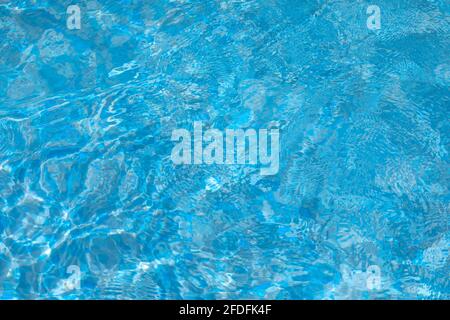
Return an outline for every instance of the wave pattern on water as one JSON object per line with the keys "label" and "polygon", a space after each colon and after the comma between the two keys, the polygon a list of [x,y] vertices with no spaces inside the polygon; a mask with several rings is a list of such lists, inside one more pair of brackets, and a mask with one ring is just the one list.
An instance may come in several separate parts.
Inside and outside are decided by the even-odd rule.
{"label": "wave pattern on water", "polygon": [[[368,1],[206,1],[198,0],[124,1],[100,0],[80,1],[81,30],[69,30],[66,25],[68,1],[0,1],[0,298],[120,299],[214,299],[221,298],[320,299],[353,298],[450,299],[449,264],[449,123],[450,115],[449,4],[445,1],[376,1],[381,9],[382,29],[374,31],[366,27]],[[268,128],[274,121],[280,125],[281,141],[280,169],[277,175],[264,177],[252,166],[175,166],[170,159],[172,129],[190,128],[195,120],[215,128]],[[70,286],[68,266],[79,266],[81,277],[80,289]],[[380,286],[374,290],[366,283],[374,266],[380,271]]]}

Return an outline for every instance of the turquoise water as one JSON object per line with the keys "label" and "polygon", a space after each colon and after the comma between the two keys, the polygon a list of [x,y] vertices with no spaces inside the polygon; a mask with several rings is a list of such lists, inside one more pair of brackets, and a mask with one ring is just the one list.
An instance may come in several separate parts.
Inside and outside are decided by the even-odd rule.
{"label": "turquoise water", "polygon": [[[49,1],[0,1],[0,298],[5,299],[383,299],[448,299],[450,291],[449,273],[449,121],[450,111],[449,7],[448,1],[315,1],[261,0]],[[173,165],[171,133],[178,128],[191,128],[195,120],[214,128],[280,128],[280,167],[276,175],[262,176],[256,165]],[[369,4],[380,8],[380,24],[372,29],[367,25]],[[80,6],[80,29],[68,20],[68,5]]]}

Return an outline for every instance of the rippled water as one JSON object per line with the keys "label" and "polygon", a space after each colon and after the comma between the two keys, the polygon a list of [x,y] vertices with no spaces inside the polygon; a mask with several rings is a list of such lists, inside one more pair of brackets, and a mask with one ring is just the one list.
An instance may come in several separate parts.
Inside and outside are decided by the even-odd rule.
{"label": "rippled water", "polygon": [[[0,0],[0,299],[65,298],[213,299],[220,298],[319,299],[358,298],[449,299],[449,126],[450,112],[449,5],[447,1],[378,0],[382,28],[374,30],[367,27],[367,1],[222,0],[96,1],[10,1]],[[172,129],[191,126],[195,120],[221,130],[228,128],[266,128],[277,122],[281,135],[280,170],[275,176],[260,176],[258,168],[242,165],[174,165],[170,158]],[[68,29],[66,8],[74,3],[80,6],[81,29]],[[79,273],[78,287],[69,281]],[[369,285],[375,271],[378,284]]]}

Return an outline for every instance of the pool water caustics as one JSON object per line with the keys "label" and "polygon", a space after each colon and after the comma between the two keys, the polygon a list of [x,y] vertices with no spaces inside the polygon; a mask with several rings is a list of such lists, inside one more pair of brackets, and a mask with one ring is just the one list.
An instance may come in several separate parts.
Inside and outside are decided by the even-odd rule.
{"label": "pool water caustics", "polygon": [[450,294],[449,231],[450,209],[449,180],[450,111],[449,2],[442,0],[353,1],[243,0],[76,0],[13,0],[0,3],[0,299],[448,299]]}

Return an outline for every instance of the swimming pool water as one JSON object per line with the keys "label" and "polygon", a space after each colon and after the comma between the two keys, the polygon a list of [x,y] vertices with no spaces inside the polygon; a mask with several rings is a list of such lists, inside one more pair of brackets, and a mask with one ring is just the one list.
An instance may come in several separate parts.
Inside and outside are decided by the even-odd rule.
{"label": "swimming pool water", "polygon": [[[0,299],[448,299],[450,291],[449,272],[449,123],[450,115],[449,2],[444,0],[351,1],[237,0],[133,0],[0,1]],[[175,165],[171,159],[173,129],[191,129],[196,120],[209,128],[280,128],[279,171],[273,175],[262,176],[257,165]]]}

